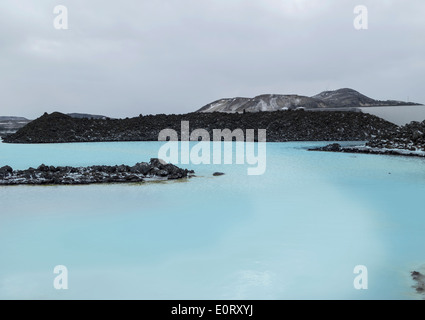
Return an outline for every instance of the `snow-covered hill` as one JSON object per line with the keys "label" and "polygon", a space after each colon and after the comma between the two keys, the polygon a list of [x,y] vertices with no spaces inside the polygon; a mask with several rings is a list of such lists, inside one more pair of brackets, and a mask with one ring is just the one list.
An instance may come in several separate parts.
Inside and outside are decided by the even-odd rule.
{"label": "snow-covered hill", "polygon": [[415,105],[416,103],[389,100],[383,101],[372,99],[352,89],[345,88],[333,91],[325,91],[311,97],[296,95],[265,94],[251,98],[244,98],[240,97],[220,99],[206,105],[196,112],[227,112],[232,113],[268,111],[289,110],[301,108],[308,109],[333,108],[351,108],[373,106]]}

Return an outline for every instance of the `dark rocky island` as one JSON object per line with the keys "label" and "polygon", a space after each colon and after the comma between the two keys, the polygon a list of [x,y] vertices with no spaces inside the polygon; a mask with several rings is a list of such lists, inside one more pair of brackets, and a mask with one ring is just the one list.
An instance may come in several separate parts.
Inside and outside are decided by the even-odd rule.
{"label": "dark rocky island", "polygon": [[156,158],[152,158],[149,163],[144,162],[131,166],[124,165],[116,166],[64,167],[47,166],[43,164],[36,169],[32,168],[25,170],[14,170],[9,166],[0,167],[0,185],[69,185],[86,184],[109,183],[120,183],[139,182],[157,180],[165,180],[180,179],[190,176],[195,172],[192,170],[183,169],[171,164],[166,164]]}
{"label": "dark rocky island", "polygon": [[313,149],[310,150],[312,151],[344,152],[351,153],[382,154],[392,155],[413,156],[425,157],[425,121],[421,122],[411,122],[411,123],[401,127],[397,127],[394,131],[382,133],[372,139],[364,145],[351,147],[343,147],[339,144],[335,143],[327,146]]}
{"label": "dark rocky island", "polygon": [[244,114],[215,112],[211,113],[193,113],[178,115],[151,115],[122,119],[79,119],[60,113],[45,114],[19,130],[14,134],[4,137],[3,141],[7,143],[54,143],[77,142],[136,141],[158,141],[158,136],[160,131],[167,128],[173,129],[178,133],[180,140],[181,121],[189,121],[190,131],[200,128],[207,129],[212,140],[213,129],[227,129],[233,130],[239,128],[246,132],[247,129],[267,129],[267,141],[272,142],[299,141],[365,141],[370,140],[379,135],[390,135],[397,129],[396,125],[375,116],[358,112],[311,112],[299,110],[297,111],[283,111],[248,113]]}

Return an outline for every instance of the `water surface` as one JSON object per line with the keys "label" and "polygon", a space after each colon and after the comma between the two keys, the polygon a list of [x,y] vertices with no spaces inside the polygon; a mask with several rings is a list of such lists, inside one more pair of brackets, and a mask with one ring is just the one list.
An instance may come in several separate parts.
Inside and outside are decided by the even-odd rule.
{"label": "water surface", "polygon": [[369,113],[377,116],[394,123],[398,125],[404,125],[409,123],[412,121],[417,121],[421,122],[425,120],[425,106],[421,105],[419,106],[396,106],[374,107],[369,107],[359,108],[365,113]]}
{"label": "water surface", "polygon": [[[267,143],[267,170],[263,176],[247,176],[247,165],[181,165],[196,170],[197,177],[188,180],[159,183],[121,184],[74,186],[22,186],[0,187],[0,298],[9,299],[419,299],[412,287],[410,271],[419,269],[425,264],[425,217],[423,209],[423,195],[425,191],[425,159],[374,155],[309,152],[305,148],[327,144],[318,142],[299,142],[295,143]],[[99,164],[133,164],[156,157],[161,142],[118,142],[32,145],[0,144],[0,166],[7,164],[16,169],[35,167],[41,164],[83,166]],[[65,265],[69,272],[69,290],[55,291],[53,268],[57,265]],[[365,265],[368,270],[368,290],[356,290],[353,285],[355,265]],[[212,177],[214,171],[223,171],[225,176]]]}

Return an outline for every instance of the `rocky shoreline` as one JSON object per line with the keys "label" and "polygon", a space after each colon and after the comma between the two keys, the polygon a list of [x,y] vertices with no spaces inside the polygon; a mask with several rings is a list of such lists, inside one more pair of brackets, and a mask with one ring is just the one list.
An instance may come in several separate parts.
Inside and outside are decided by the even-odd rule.
{"label": "rocky shoreline", "polygon": [[370,154],[387,155],[406,156],[421,157],[425,157],[425,152],[419,151],[413,151],[401,149],[372,148],[365,145],[361,146],[344,147],[337,143],[333,143],[323,147],[313,148],[308,149],[308,151],[317,151],[332,152],[353,153]]}
{"label": "rocky shoreline", "polygon": [[421,122],[411,122],[411,123],[401,127],[397,127],[392,133],[382,133],[369,141],[365,145],[350,147],[343,147],[339,144],[335,143],[322,147],[309,149],[309,151],[343,152],[350,153],[378,154],[387,155],[409,156],[420,157],[425,157],[425,121]]}
{"label": "rocky shoreline", "polygon": [[44,115],[26,125],[14,134],[4,137],[3,142],[10,143],[52,143],[85,142],[134,141],[157,141],[160,131],[168,128],[177,131],[181,140],[181,121],[189,121],[190,131],[200,128],[205,129],[212,138],[214,129],[229,130],[241,129],[245,132],[249,129],[267,129],[267,142],[308,141],[363,141],[370,140],[381,134],[390,134],[398,128],[396,125],[375,116],[366,113],[342,111],[338,112],[330,111],[314,112],[299,110],[297,111],[281,111],[248,113],[244,114],[215,112],[211,113],[193,113],[178,115],[151,115],[122,119],[76,119],[64,114],[56,112]]}
{"label": "rocky shoreline", "polygon": [[425,276],[421,273],[417,271],[412,271],[411,274],[412,279],[415,283],[415,285],[413,287],[416,291],[419,294],[423,295],[425,299]]}
{"label": "rocky shoreline", "polygon": [[414,121],[404,126],[398,127],[394,132],[382,133],[373,139],[369,141],[366,145],[373,148],[402,149],[404,150],[417,151],[425,151],[425,120],[421,122]]}
{"label": "rocky shoreline", "polygon": [[40,165],[37,169],[31,168],[24,170],[14,170],[9,166],[0,167],[0,185],[75,185],[88,184],[111,183],[125,183],[149,181],[180,179],[193,176],[194,170],[182,169],[172,164],[167,164],[156,158],[152,158],[149,163],[145,162],[138,163],[133,166],[122,165],[116,166],[105,166],[75,167],[59,167]]}

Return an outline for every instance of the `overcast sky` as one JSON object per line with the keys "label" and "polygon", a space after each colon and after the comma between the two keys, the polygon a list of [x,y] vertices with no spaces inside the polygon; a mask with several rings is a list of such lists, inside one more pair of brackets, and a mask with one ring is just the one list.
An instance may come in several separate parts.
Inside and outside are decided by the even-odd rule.
{"label": "overcast sky", "polygon": [[[45,112],[83,112],[118,117],[135,116],[139,114],[176,113],[191,112],[219,98],[239,96],[251,97],[265,93],[313,95],[327,89],[351,87],[373,98],[407,100],[425,103],[424,77],[425,67],[425,0],[419,0],[197,0],[122,0],[118,1],[90,0],[0,0],[0,115],[18,115],[33,119]],[[356,30],[353,25],[355,5],[367,5],[369,15],[368,30]],[[53,8],[58,5],[65,5],[68,9],[69,30],[55,30]]]}

